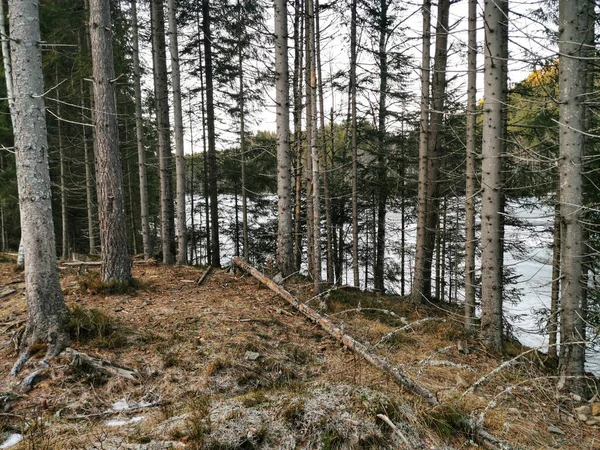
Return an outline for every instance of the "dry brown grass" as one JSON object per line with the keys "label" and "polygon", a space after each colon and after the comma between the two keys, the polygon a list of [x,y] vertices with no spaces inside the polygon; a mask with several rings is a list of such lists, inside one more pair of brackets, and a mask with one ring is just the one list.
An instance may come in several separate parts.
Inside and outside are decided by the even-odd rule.
{"label": "dry brown grass", "polygon": [[[61,273],[68,307],[84,316],[75,330],[77,349],[135,369],[141,374],[139,383],[117,378],[106,378],[96,382],[88,376],[73,373],[64,357],[57,357],[50,377],[35,388],[34,394],[12,402],[13,413],[29,417],[42,410],[48,426],[48,436],[64,436],[63,448],[88,448],[91,442],[106,442],[117,437],[137,441],[167,439],[192,448],[217,448],[229,424],[241,433],[245,426],[256,430],[251,441],[259,448],[273,448],[274,437],[308,439],[302,432],[310,427],[312,439],[323,446],[348,445],[353,438],[352,429],[332,411],[343,411],[371,437],[362,443],[363,448],[389,448],[391,429],[375,419],[378,413],[386,414],[397,424],[418,430],[420,443],[437,449],[444,442],[461,448],[470,438],[461,427],[462,419],[472,413],[475,418],[485,409],[485,428],[520,448],[593,448],[600,439],[598,429],[568,420],[568,414],[577,403],[555,395],[555,382],[533,357],[486,380],[474,393],[463,396],[465,389],[457,387],[456,373],[470,384],[500,365],[502,359],[487,355],[477,341],[463,332],[454,314],[461,313],[446,305],[421,307],[397,297],[376,296],[351,289],[334,290],[327,299],[326,315],[359,307],[389,310],[396,315],[362,311],[332,316],[332,320],[343,326],[345,332],[372,347],[388,332],[426,317],[440,317],[445,320],[425,322],[377,347],[375,351],[436,394],[443,406],[432,410],[316,328],[267,289],[259,289],[256,281],[246,276],[215,271],[200,288],[194,282],[200,272],[192,267],[134,266],[135,277],[154,287],[131,293],[97,295],[76,288],[82,278],[73,269]],[[114,415],[101,415],[116,401],[124,398],[131,402],[148,401],[162,405],[140,412],[146,418],[138,424],[107,428],[104,423]],[[21,287],[18,293],[4,299],[0,313],[0,331],[24,319],[25,299]],[[13,385],[7,373],[16,355],[10,344],[13,328],[0,335],[0,383],[8,388]],[[311,298],[311,285],[293,279],[287,288],[304,301]],[[120,346],[103,345],[97,336],[106,336],[116,329],[126,338]],[[0,263],[0,286],[22,279],[22,275],[7,271]],[[313,408],[331,409],[331,417],[321,422],[311,415]],[[564,438],[547,433],[549,423],[560,427],[565,433]],[[460,339],[468,342],[470,354],[459,353],[455,343]],[[509,344],[508,354],[523,351],[519,345]],[[246,359],[247,350],[260,354],[256,361]],[[431,363],[447,361],[473,370]],[[517,408],[521,413],[517,421],[508,408]],[[66,420],[74,416],[87,416],[83,421]]]}

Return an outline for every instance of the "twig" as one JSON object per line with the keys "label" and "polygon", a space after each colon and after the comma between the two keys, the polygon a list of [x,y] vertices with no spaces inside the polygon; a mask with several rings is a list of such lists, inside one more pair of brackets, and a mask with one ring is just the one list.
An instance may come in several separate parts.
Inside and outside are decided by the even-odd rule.
{"label": "twig", "polygon": [[338,312],[339,313],[330,314],[331,317],[343,314],[354,312],[371,311],[380,312],[387,315],[397,318],[399,317],[397,314],[392,311],[384,309],[376,308],[367,308],[357,307],[359,308],[355,308],[342,311]]}
{"label": "twig", "polygon": [[203,274],[199,279],[197,282],[197,285],[200,286],[205,280],[211,271],[212,270],[212,266],[208,266],[208,267]]}
{"label": "twig", "polygon": [[377,417],[381,419],[392,428],[392,429],[402,440],[406,445],[409,448],[411,448],[410,442],[408,440],[404,435],[398,428],[390,419],[387,415],[381,414],[377,414]]}
{"label": "twig", "polygon": [[79,420],[88,419],[96,417],[102,417],[124,413],[134,413],[144,409],[156,407],[160,407],[166,404],[166,402],[156,402],[141,406],[120,410],[110,410],[98,413],[94,413],[83,415],[76,415],[60,417],[66,420]]}
{"label": "twig", "polygon": [[443,319],[436,317],[430,317],[428,318],[424,318],[408,324],[402,327],[392,331],[383,336],[372,348],[375,348],[387,341],[396,335],[400,333],[408,330],[425,322],[430,321],[439,321]]}

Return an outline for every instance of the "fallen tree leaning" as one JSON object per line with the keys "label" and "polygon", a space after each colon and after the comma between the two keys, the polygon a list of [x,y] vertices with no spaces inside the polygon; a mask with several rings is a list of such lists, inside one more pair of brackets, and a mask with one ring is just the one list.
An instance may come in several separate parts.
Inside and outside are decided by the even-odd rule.
{"label": "fallen tree leaning", "polygon": [[[430,391],[413,380],[389,363],[382,357],[369,351],[367,347],[342,331],[329,320],[323,317],[319,313],[298,300],[281,286],[270,279],[239,257],[234,257],[233,263],[254,277],[280,296],[313,322],[318,324],[333,337],[342,342],[342,344],[355,353],[361,356],[369,363],[391,377],[397,383],[411,392],[421,397],[425,402],[434,407],[440,405],[437,399]],[[470,430],[474,439],[487,448],[511,449],[509,445],[481,428],[471,419],[464,418],[461,425]]]}
{"label": "fallen tree leaning", "polygon": [[434,395],[428,390],[411,379],[397,368],[388,363],[384,358],[369,351],[365,345],[346,334],[329,320],[320,315],[319,313],[298,300],[283,288],[265,276],[253,267],[238,257],[234,257],[234,262],[237,266],[253,276],[272,290],[278,294],[308,318],[319,325],[332,336],[340,341],[350,350],[361,356],[371,364],[390,376],[400,385],[423,398],[426,402],[432,406],[437,406],[439,403]]}

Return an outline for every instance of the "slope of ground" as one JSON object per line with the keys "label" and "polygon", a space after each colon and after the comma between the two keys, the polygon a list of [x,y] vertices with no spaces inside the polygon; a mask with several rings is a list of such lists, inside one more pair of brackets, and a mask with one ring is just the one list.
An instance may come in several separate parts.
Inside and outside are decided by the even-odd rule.
{"label": "slope of ground", "polygon": [[[446,305],[416,306],[400,298],[371,295],[345,288],[333,290],[318,299],[310,298],[310,283],[290,279],[285,288],[326,316],[433,393],[443,405],[432,408],[351,353],[247,274],[215,271],[198,287],[197,282],[203,271],[195,268],[134,265],[134,273],[140,285],[132,293],[105,295],[94,268],[67,267],[61,270],[63,291],[71,312],[72,349],[135,370],[136,380],[104,374],[66,353],[56,358],[30,392],[23,392],[22,380],[37,367],[33,360],[16,380],[8,375],[16,356],[16,343],[25,318],[23,274],[13,271],[13,261],[0,262],[0,406],[4,407],[0,417],[0,448],[9,448],[6,439],[22,440],[12,449],[221,449],[464,448],[475,447],[463,425],[465,417],[480,421],[488,431],[517,448],[599,448],[600,403],[588,402],[555,390],[556,380],[543,366],[542,359],[533,352],[485,379],[473,392],[467,392],[473,383],[493,371],[503,362],[487,354],[478,342],[462,332],[458,311]],[[513,344],[508,351],[517,354],[524,350]]]}

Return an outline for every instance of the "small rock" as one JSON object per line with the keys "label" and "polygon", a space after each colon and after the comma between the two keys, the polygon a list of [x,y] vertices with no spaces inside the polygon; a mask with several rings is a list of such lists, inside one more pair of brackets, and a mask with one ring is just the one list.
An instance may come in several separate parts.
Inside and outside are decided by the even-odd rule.
{"label": "small rock", "polygon": [[585,422],[587,426],[593,426],[598,424],[598,421],[593,418]]}
{"label": "small rock", "polygon": [[600,402],[593,402],[591,406],[591,411],[593,416],[600,416]]}
{"label": "small rock", "polygon": [[521,417],[521,413],[519,409],[515,408],[510,408],[509,407],[508,412],[511,415],[509,416],[513,416],[513,418],[519,418]]}
{"label": "small rock", "polygon": [[246,351],[245,355],[245,359],[249,361],[253,361],[257,360],[260,356],[261,355],[257,352],[250,351]]}
{"label": "small rock", "polygon": [[573,401],[577,402],[581,402],[582,400],[581,396],[578,395],[573,393],[570,393],[570,397]]}
{"label": "small rock", "polygon": [[559,428],[555,426],[551,425],[547,427],[548,432],[559,435],[565,435],[565,433]]}
{"label": "small rock", "polygon": [[463,354],[469,354],[469,351],[467,343],[465,341],[461,341],[459,340],[457,344],[458,351]]}
{"label": "small rock", "polygon": [[457,387],[461,389],[465,389],[469,387],[470,386],[464,378],[458,373],[457,373],[455,378],[457,385]]}
{"label": "small rock", "polygon": [[579,420],[583,422],[587,422],[589,420],[589,416],[588,416],[584,414],[578,414],[577,416]]}
{"label": "small rock", "polygon": [[589,416],[592,414],[592,408],[588,405],[584,405],[573,409],[578,414]]}
{"label": "small rock", "polygon": [[284,279],[281,273],[277,273],[273,278],[272,280],[276,283],[280,285],[283,283]]}

